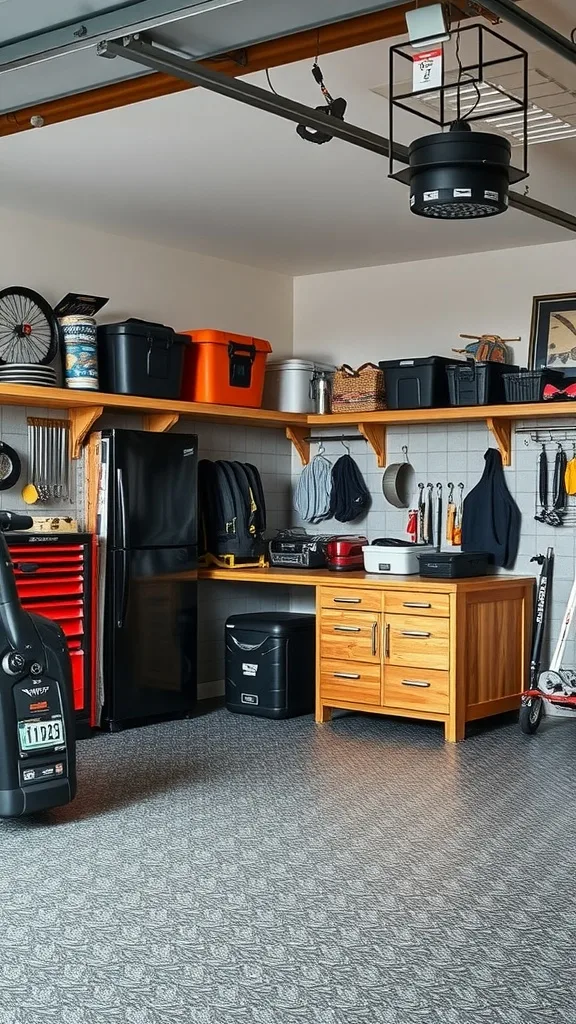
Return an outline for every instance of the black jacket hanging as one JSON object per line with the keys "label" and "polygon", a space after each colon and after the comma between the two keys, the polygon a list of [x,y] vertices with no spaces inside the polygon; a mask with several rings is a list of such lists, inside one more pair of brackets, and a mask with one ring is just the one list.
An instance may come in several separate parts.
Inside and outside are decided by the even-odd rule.
{"label": "black jacket hanging", "polygon": [[353,458],[348,455],[344,455],[335,462],[332,472],[332,491],[330,515],[341,523],[351,522],[357,519],[369,509],[371,502],[371,497],[361,473]]}
{"label": "black jacket hanging", "polygon": [[506,568],[512,568],[516,559],[520,536],[521,513],[510,493],[505,480],[500,452],[495,449],[489,448],[484,456],[486,464],[482,477],[464,501],[462,532],[462,550],[470,552],[487,552],[493,555],[494,565]]}

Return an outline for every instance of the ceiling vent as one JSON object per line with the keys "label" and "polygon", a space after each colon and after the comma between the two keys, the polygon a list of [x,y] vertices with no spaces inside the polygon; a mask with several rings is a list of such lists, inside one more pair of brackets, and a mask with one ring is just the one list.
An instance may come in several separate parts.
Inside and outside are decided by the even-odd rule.
{"label": "ceiling vent", "polygon": [[[567,88],[558,81],[538,68],[531,68],[528,74],[528,91],[530,98],[527,116],[527,143],[531,145],[561,141],[576,137],[576,92]],[[475,104],[475,113],[485,112],[485,116],[476,123],[477,127],[504,135],[514,147],[524,145],[524,113],[510,113],[499,115],[498,111],[510,106],[510,95],[521,95],[524,86],[516,73],[492,76],[490,80],[473,84],[461,83],[460,90],[461,102],[469,101],[470,108]],[[440,89],[417,97],[412,104],[414,113],[439,115],[440,105]],[[457,114],[457,90],[454,82],[454,87],[448,86],[445,91],[445,104]],[[373,92],[389,98],[389,85],[374,87]],[[457,72],[449,72],[446,79],[456,78]],[[412,84],[406,79],[406,92]]]}

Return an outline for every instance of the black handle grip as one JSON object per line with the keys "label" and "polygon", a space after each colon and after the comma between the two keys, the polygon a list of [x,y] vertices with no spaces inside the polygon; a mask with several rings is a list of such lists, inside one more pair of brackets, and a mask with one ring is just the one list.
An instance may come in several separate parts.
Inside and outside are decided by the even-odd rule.
{"label": "black handle grip", "polygon": [[12,530],[21,530],[30,529],[33,525],[33,521],[32,517],[26,514],[16,513],[2,510],[0,513],[0,530],[4,532]]}

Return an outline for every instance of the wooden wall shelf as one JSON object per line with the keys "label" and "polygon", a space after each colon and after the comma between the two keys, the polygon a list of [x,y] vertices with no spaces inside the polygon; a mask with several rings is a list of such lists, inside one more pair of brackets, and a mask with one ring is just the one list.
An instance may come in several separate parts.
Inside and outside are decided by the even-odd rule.
{"label": "wooden wall shelf", "polygon": [[374,413],[317,415],[293,414],[271,410],[224,406],[65,389],[1,384],[0,389],[0,404],[63,410],[68,409],[71,426],[71,448],[73,457],[78,459],[84,441],[98,419],[105,412],[131,412],[143,416],[145,428],[154,431],[168,431],[183,415],[199,421],[284,430],[305,465],[310,460],[310,444],[307,438],[311,428],[355,427],[368,442],[375,453],[379,468],[386,465],[386,427],[412,424],[484,422],[493,435],[505,465],[510,466],[513,422],[517,420],[568,418],[576,419],[576,402],[531,403],[510,405],[453,407],[438,409],[390,410]]}

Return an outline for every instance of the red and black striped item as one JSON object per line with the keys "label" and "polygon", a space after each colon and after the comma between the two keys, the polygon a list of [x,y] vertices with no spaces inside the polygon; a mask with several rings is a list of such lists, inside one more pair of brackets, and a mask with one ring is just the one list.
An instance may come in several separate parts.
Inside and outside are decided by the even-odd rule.
{"label": "red and black striped item", "polygon": [[59,624],[65,634],[71,659],[73,684],[74,704],[79,735],[88,731],[93,722],[94,601],[94,585],[95,543],[93,535],[81,533],[23,533],[6,533],[9,550],[14,566],[18,594],[26,611],[45,616]]}

